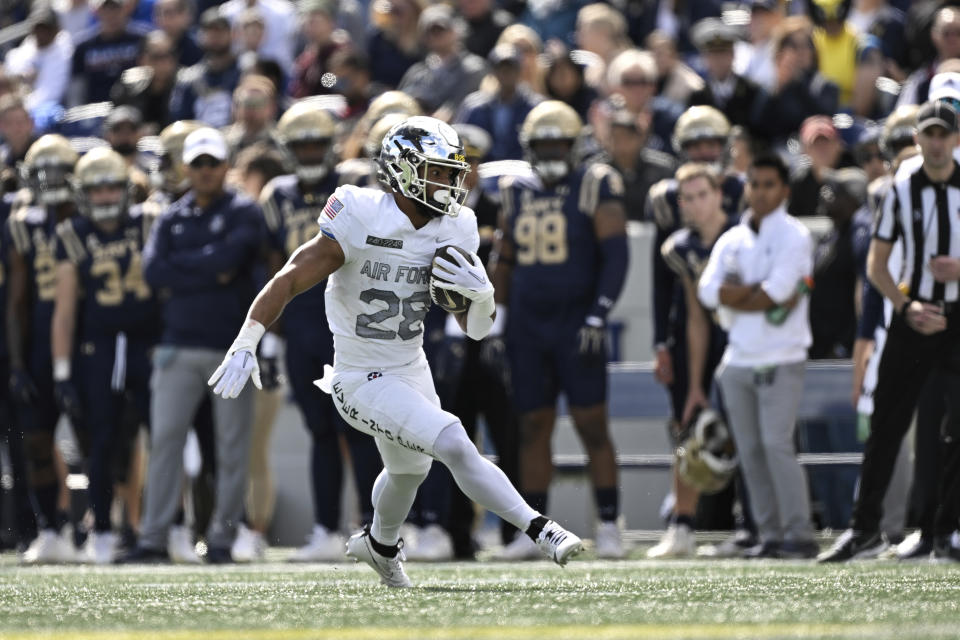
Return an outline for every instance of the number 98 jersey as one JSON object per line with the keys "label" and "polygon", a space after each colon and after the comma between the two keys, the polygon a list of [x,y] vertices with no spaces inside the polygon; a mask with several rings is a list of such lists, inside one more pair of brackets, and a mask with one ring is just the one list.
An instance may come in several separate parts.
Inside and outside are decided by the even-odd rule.
{"label": "number 98 jersey", "polygon": [[327,201],[318,219],[321,233],[339,243],[345,256],[345,264],[329,277],[325,295],[327,321],[334,338],[336,364],[364,368],[387,368],[410,364],[422,357],[423,321],[431,303],[428,289],[431,263],[437,249],[446,245],[454,245],[473,252],[478,250],[479,238],[475,214],[471,209],[462,206],[458,216],[442,215],[432,219],[420,229],[415,229],[408,218],[397,206],[391,193],[348,185],[339,187]]}
{"label": "number 98 jersey", "polygon": [[589,308],[595,299],[600,247],[596,239],[593,216],[599,204],[612,200],[621,201],[624,193],[622,178],[609,166],[600,162],[576,169],[556,185],[546,187],[537,176],[504,176],[499,183],[505,229],[514,247],[514,258],[510,294],[510,309],[522,307],[548,317],[557,316],[557,301],[564,301],[577,308]]}

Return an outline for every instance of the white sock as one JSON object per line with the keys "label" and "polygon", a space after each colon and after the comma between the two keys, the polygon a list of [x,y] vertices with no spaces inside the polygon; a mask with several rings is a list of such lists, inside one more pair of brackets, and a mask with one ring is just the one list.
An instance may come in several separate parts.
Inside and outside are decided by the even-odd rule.
{"label": "white sock", "polygon": [[522,531],[526,530],[532,520],[540,514],[526,503],[501,469],[482,456],[459,423],[455,423],[444,429],[434,444],[434,450],[439,460],[447,466],[460,489],[471,499],[499,516]]}
{"label": "white sock", "polygon": [[426,476],[422,475],[391,474],[384,468],[375,481],[372,493],[372,501],[374,508],[374,513],[370,531],[374,539],[379,543],[390,546],[397,545],[399,538],[399,530],[406,518],[414,501],[419,486]]}

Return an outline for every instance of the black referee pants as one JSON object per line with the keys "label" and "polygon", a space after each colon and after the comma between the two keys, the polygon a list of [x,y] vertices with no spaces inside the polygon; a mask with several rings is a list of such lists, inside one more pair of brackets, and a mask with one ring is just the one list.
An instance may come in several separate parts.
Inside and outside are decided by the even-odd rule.
{"label": "black referee pants", "polygon": [[[947,432],[956,432],[955,422],[960,413],[960,309],[953,309],[947,316],[947,330],[927,337],[910,328],[902,316],[894,314],[880,363],[869,436],[865,444],[859,496],[853,511],[851,527],[857,531],[873,533],[879,530],[883,499],[889,484],[895,460],[904,436],[908,429],[923,387],[935,370],[941,370],[946,388],[947,412],[951,417]],[[942,505],[955,512],[960,482],[943,483]],[[944,479],[957,475],[960,460],[948,460]]]}

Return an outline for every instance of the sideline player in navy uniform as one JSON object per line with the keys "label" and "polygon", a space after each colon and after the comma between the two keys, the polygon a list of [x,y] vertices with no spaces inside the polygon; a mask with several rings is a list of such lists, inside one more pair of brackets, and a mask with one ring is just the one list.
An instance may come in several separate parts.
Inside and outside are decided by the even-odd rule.
{"label": "sideline player in navy uniform", "polygon": [[[688,361],[686,329],[687,323],[686,300],[682,286],[673,270],[668,266],[660,249],[670,235],[684,226],[679,201],[677,180],[673,178],[659,181],[650,189],[645,206],[645,218],[654,222],[656,227],[655,246],[653,253],[653,316],[656,365],[654,373],[657,380],[668,388],[672,411],[669,429],[672,438],[678,437],[683,421],[684,408],[689,394],[687,365]],[[702,105],[688,108],[678,120],[674,132],[673,144],[676,151],[689,162],[704,162],[722,171],[722,160],[730,133],[730,125],[726,117],[714,107]],[[674,509],[670,517],[671,524],[684,524],[683,528],[668,528],[663,537],[674,539],[674,551],[668,555],[687,555],[693,552],[693,535],[683,536],[684,530],[692,531],[697,498],[681,479],[678,484],[682,494],[675,497],[683,512]],[[733,219],[741,211],[744,188],[743,178],[727,173],[721,178],[722,209]],[[678,530],[679,536],[671,535]]]}
{"label": "sideline player in navy uniform", "polygon": [[[141,255],[146,235],[146,223],[140,212],[128,212],[130,189],[129,171],[123,157],[108,148],[96,148],[80,159],[75,169],[75,183],[81,214],[57,225],[56,295],[51,338],[54,379],[59,395],[82,407],[89,437],[88,476],[90,501],[94,515],[94,527],[84,550],[84,560],[98,564],[113,563],[120,538],[111,529],[114,458],[121,449],[121,441],[137,434],[124,432],[124,412],[128,398],[132,400],[141,422],[149,420],[151,366],[148,353],[157,342],[159,331],[159,307],[143,276]],[[75,344],[79,346],[76,370],[71,367]]]}
{"label": "sideline player in navy uniform", "polygon": [[[615,451],[608,432],[606,399],[607,379],[606,317],[621,292],[626,276],[628,253],[622,179],[610,166],[598,163],[575,167],[575,149],[582,130],[581,119],[571,107],[558,101],[545,101],[530,111],[521,128],[521,140],[534,173],[528,177],[506,176],[500,182],[502,209],[496,267],[494,271],[498,304],[508,305],[506,336],[516,405],[521,425],[521,487],[526,500],[536,509],[544,512],[552,473],[551,440],[556,418],[556,404],[559,391],[565,393],[577,431],[587,452],[600,522],[596,534],[596,550],[601,557],[622,557]],[[533,558],[537,550],[525,536],[519,536],[501,552],[504,559]]]}
{"label": "sideline player in navy uniform", "polygon": [[[689,425],[699,408],[708,407],[714,372],[726,347],[726,333],[699,302],[695,289],[717,238],[735,223],[722,209],[721,177],[715,169],[705,163],[687,163],[679,168],[675,176],[678,200],[687,226],[672,233],[661,247],[662,257],[680,282],[685,305],[686,366],[681,369],[688,376],[684,382],[687,392],[680,419],[680,425]],[[680,476],[675,462],[673,469],[673,489],[676,501],[673,518],[660,542],[646,552],[649,558],[689,556],[696,552],[692,526],[700,493]]]}
{"label": "sideline player in navy uniform", "polygon": [[36,501],[39,534],[22,558],[25,563],[71,562],[77,558],[73,543],[58,534],[64,519],[56,510],[60,487],[54,463],[54,430],[63,408],[74,423],[79,416],[79,406],[60,407],[55,397],[50,342],[50,330],[54,304],[56,271],[55,252],[55,226],[76,214],[77,210],[69,180],[78,158],[66,138],[54,133],[40,137],[29,149],[21,168],[22,178],[29,188],[21,192],[6,226],[9,267],[7,311],[7,337],[10,354],[10,388],[24,433],[30,482]]}
{"label": "sideline player in navy uniform", "polygon": [[[293,394],[312,437],[311,476],[315,523],[306,545],[295,551],[289,559],[296,562],[341,561],[345,540],[339,533],[340,504],[344,462],[339,444],[340,433],[346,437],[359,496],[361,521],[370,522],[373,510],[371,499],[373,484],[382,467],[373,441],[345,424],[336,411],[331,397],[314,386],[311,381],[323,377],[323,365],[333,362],[333,338],[325,322],[324,286],[316,286],[291,301],[284,310],[282,321],[283,332],[292,348],[286,349],[286,367]],[[271,247],[269,265],[272,273],[276,273],[296,249],[319,233],[318,216],[328,198],[338,186],[340,177],[336,170],[333,143],[335,124],[332,117],[314,102],[304,101],[293,105],[278,122],[278,136],[295,169],[295,173],[275,178],[266,185],[260,203],[264,213]],[[267,334],[261,344],[261,357],[269,343]]]}

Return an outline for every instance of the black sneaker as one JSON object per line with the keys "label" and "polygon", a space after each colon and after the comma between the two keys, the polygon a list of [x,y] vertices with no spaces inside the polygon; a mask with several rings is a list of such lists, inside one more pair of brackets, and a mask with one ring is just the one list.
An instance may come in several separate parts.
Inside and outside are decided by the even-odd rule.
{"label": "black sneaker", "polygon": [[960,562],[960,537],[956,532],[952,534],[940,535],[935,536],[932,544],[934,560],[947,561]]}
{"label": "black sneaker", "polygon": [[234,562],[229,548],[209,547],[206,556],[206,563],[211,564],[230,564]]}
{"label": "black sneaker", "polygon": [[918,532],[915,536],[911,536],[905,539],[897,549],[897,558],[901,561],[909,561],[928,560],[934,549],[934,542],[932,538],[928,536],[924,536]]}
{"label": "black sneaker", "polygon": [[875,558],[889,547],[880,532],[858,532],[852,529],[847,529],[836,541],[832,548],[817,557],[819,563],[833,563],[844,562],[855,559],[864,559]]}
{"label": "black sneaker", "polygon": [[804,541],[786,541],[780,545],[779,552],[779,557],[783,559],[812,559],[816,558],[820,551],[819,545],[813,540],[806,540]]}
{"label": "black sneaker", "polygon": [[135,546],[126,553],[118,556],[115,561],[116,564],[168,564],[171,562],[166,550],[161,550],[139,546]]}
{"label": "black sneaker", "polygon": [[744,552],[742,557],[748,559],[774,559],[780,557],[779,552],[781,545],[780,541],[766,541],[749,548]]}

